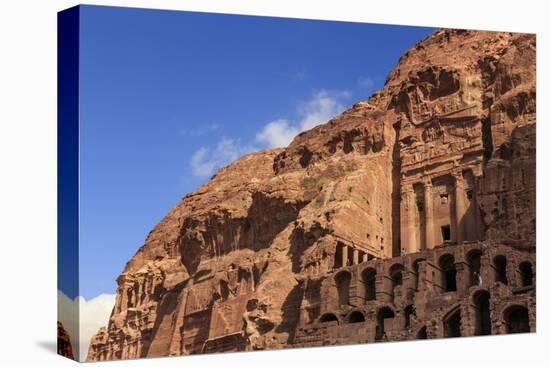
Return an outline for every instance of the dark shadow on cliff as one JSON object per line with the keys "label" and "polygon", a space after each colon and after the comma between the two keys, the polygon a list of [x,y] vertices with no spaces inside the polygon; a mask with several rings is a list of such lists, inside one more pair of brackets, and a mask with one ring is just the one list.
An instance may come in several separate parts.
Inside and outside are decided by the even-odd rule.
{"label": "dark shadow on cliff", "polygon": [[258,251],[270,247],[275,237],[291,223],[296,220],[301,209],[306,205],[308,201],[290,201],[282,197],[271,197],[260,192],[252,193],[252,202],[245,216],[234,217],[230,211],[224,210],[209,214],[206,218],[199,220],[195,218],[186,218],[182,227],[180,250],[182,262],[189,274],[195,274],[200,264],[201,257],[205,255],[210,256],[223,256],[233,251],[246,248]]}
{"label": "dark shadow on cliff", "polygon": [[275,330],[277,333],[281,333],[285,332],[288,333],[287,345],[293,342],[295,336],[297,324],[298,324],[300,316],[300,309],[303,297],[304,297],[304,291],[301,284],[296,284],[293,288],[289,293],[285,299],[282,306],[282,320]]}
{"label": "dark shadow on cliff", "polygon": [[294,273],[298,273],[302,271],[303,266],[301,257],[305,250],[316,243],[320,238],[328,234],[328,229],[321,226],[321,223],[315,222],[307,232],[301,225],[296,226],[289,238],[290,246],[288,253],[291,259],[292,265],[292,270]]}
{"label": "dark shadow on cliff", "polygon": [[484,235],[482,239],[494,240],[511,245],[517,248],[531,248],[535,246],[536,240],[536,222],[535,218],[536,208],[536,124],[532,123],[516,127],[502,144],[496,146],[491,158],[483,167],[484,173],[479,179],[478,185],[480,189],[476,196],[476,210],[480,211]]}
{"label": "dark shadow on cliff", "polygon": [[[140,358],[146,358],[149,353],[152,343],[155,339],[156,335],[159,331],[162,332],[162,330],[160,330],[160,326],[165,316],[173,313],[178,305],[178,300],[179,296],[183,290],[187,285],[191,279],[187,279],[179,284],[167,293],[163,295],[159,295],[158,297],[161,301],[158,307],[157,315],[153,329],[154,333],[149,335],[151,337],[146,337],[143,346]],[[168,351],[164,354],[168,355]],[[167,344],[166,348],[170,347]]]}
{"label": "dark shadow on cliff", "polygon": [[258,250],[270,247],[275,237],[291,223],[296,220],[300,211],[308,202],[298,201],[288,201],[283,197],[269,197],[260,192],[252,194],[252,203],[249,208],[245,222],[241,229],[241,238],[248,239],[251,249]]}

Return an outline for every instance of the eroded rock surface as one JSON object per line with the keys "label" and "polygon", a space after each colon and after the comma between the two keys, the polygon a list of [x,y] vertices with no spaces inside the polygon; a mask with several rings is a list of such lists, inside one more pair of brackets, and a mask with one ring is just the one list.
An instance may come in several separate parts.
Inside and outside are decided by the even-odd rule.
{"label": "eroded rock surface", "polygon": [[[491,305],[498,305],[499,297],[513,298],[512,286],[520,286],[519,278],[505,284],[489,269],[500,269],[489,256],[496,248],[518,260],[508,261],[509,272],[521,273],[509,264],[534,263],[535,231],[535,36],[521,34],[440,29],[407,51],[389,76],[383,88],[326,123],[298,135],[288,147],[252,153],[219,170],[209,182],[184,198],[152,231],[118,279],[117,300],[109,324],[93,338],[88,355],[89,361],[242,350],[270,349],[323,344],[445,336],[446,314],[472,296],[469,274],[474,265],[465,260],[465,249],[475,242],[483,254],[483,271],[491,288]],[[362,269],[376,263],[378,288],[372,296],[356,293],[366,281],[358,275],[343,281],[351,295],[339,304],[334,272],[341,268]],[[379,320],[389,318],[390,311],[401,315],[413,303],[418,311],[413,323],[389,326],[381,333]],[[447,274],[448,266],[456,266],[455,299],[442,294],[449,291],[442,281],[431,280],[432,274]],[[435,269],[411,284],[402,269],[418,274],[412,254],[425,254],[423,266]],[[395,294],[389,267],[397,258],[403,260],[400,285],[407,284]],[[528,286],[517,301],[529,309],[531,326],[534,318],[534,290]],[[361,311],[366,327],[351,329],[342,323],[361,319],[360,315],[350,316],[354,309]],[[436,256],[445,247],[452,248],[453,264],[441,263]],[[331,332],[326,331],[321,318],[330,311],[334,316]],[[429,320],[424,315],[437,309],[442,320]],[[427,304],[427,300],[441,294],[445,304]],[[478,330],[463,323],[461,336]],[[488,333],[506,332],[506,326],[494,326]],[[505,315],[494,322],[506,322]]]}
{"label": "eroded rock surface", "polygon": [[69,335],[65,329],[62,323],[58,321],[57,324],[57,354],[74,360],[74,356],[72,346]]}

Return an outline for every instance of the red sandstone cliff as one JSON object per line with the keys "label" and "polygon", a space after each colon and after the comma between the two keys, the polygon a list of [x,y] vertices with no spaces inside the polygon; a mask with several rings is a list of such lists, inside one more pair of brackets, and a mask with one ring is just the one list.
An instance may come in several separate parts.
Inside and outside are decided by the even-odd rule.
{"label": "red sandstone cliff", "polygon": [[59,355],[67,357],[74,360],[74,356],[70,339],[69,335],[63,326],[61,322],[57,321],[57,352]]}
{"label": "red sandstone cliff", "polygon": [[118,279],[117,300],[109,324],[93,337],[87,360],[133,358],[232,350],[284,348],[291,345],[307,299],[302,280],[320,281],[335,267],[437,248],[443,244],[476,241],[507,243],[519,247],[535,246],[535,35],[453,30],[439,30],[405,52],[383,86],[366,101],[359,102],[332,120],[298,135],[287,148],[252,153],[219,170],[209,182],[184,198],[150,233]]}

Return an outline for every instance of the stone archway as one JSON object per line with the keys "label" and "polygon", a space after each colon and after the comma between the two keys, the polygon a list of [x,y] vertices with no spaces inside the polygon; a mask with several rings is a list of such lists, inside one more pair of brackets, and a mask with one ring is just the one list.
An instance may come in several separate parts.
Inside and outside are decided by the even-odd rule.
{"label": "stone archway", "polygon": [[470,272],[470,286],[477,286],[479,282],[476,273],[481,275],[481,258],[482,254],[481,250],[477,249],[472,249],[474,250],[469,251],[466,257]]}
{"label": "stone archway", "polygon": [[406,328],[410,328],[412,323],[412,317],[415,313],[415,309],[413,304],[410,304],[404,308],[404,318],[405,316],[404,327]]}
{"label": "stone archway", "polygon": [[397,263],[397,264],[392,265],[389,270],[389,274],[392,282],[392,293],[395,288],[395,287],[400,286],[403,284],[403,276],[404,266],[401,264]]}
{"label": "stone archway", "polygon": [[461,333],[461,314],[460,307],[456,307],[455,309],[450,312],[445,316],[443,320],[444,328],[444,337],[458,337],[462,336]]}
{"label": "stone archway", "polygon": [[359,311],[354,311],[352,312],[351,312],[348,318],[348,322],[351,323],[358,323],[363,322],[365,321],[365,317],[363,313]]}
{"label": "stone archway", "polygon": [[521,277],[521,286],[527,287],[533,285],[533,276],[534,278],[533,268],[531,263],[527,261],[525,261],[519,264],[519,270]]}
{"label": "stone archway", "polygon": [[363,294],[365,301],[371,301],[376,299],[376,270],[372,268],[367,268],[362,272],[363,290]]}
{"label": "stone archway", "polygon": [[338,319],[336,315],[332,313],[325,313],[327,314],[323,314],[320,318],[320,322],[322,323],[333,322],[335,321],[338,325],[339,322]]}
{"label": "stone archway", "polygon": [[441,273],[441,285],[443,292],[451,292],[456,291],[457,287],[456,286],[456,275],[457,273],[454,256],[450,254],[446,254],[441,256],[439,260],[439,265]]}
{"label": "stone archway", "polygon": [[349,289],[351,281],[351,274],[347,271],[340,271],[335,277],[335,281],[338,294],[338,305],[349,305]]}
{"label": "stone archway", "polygon": [[389,307],[386,306],[379,309],[377,313],[377,320],[376,333],[375,340],[384,340],[387,338],[386,333],[393,324],[393,320],[395,316],[394,311]]}
{"label": "stone archway", "polygon": [[495,282],[500,282],[506,285],[508,284],[507,274],[506,269],[507,271],[507,261],[506,257],[502,255],[497,255],[493,260],[494,269],[495,273]]}
{"label": "stone archway", "polygon": [[526,333],[530,332],[529,319],[528,310],[525,306],[515,305],[507,308],[504,313],[504,319],[506,326],[506,333],[510,334],[519,333]]}
{"label": "stone archway", "polygon": [[416,339],[428,339],[427,331],[427,327],[425,326],[423,326],[417,333]]}
{"label": "stone archway", "polygon": [[475,315],[475,335],[490,335],[491,333],[490,301],[490,295],[488,291],[483,290],[476,292],[473,296],[473,300]]}

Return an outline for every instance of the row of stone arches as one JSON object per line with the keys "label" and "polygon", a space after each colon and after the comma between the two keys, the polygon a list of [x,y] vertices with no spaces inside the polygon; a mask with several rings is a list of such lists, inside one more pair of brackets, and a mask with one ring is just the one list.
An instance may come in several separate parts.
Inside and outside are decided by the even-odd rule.
{"label": "row of stone arches", "polygon": [[[361,295],[365,301],[370,301],[376,299],[376,270],[373,268],[366,268],[361,274],[361,278],[363,286]],[[345,305],[349,304],[349,298],[350,296],[349,291],[352,278],[350,272],[346,271],[341,271],[334,278],[338,294],[338,305]]]}
{"label": "row of stone arches", "polygon": [[[481,275],[482,271],[481,267],[482,263],[482,251],[478,249],[473,249],[466,254],[466,262],[469,273],[469,286],[476,286],[481,285],[480,282],[500,282],[508,286],[508,258],[504,255],[497,255],[492,258],[492,264],[493,274],[492,279],[482,279]],[[452,292],[457,290],[457,268],[454,255],[446,253],[440,256],[437,264],[440,270],[440,286],[442,292]],[[519,286],[525,287],[534,285],[534,274],[532,262],[526,260],[521,262],[518,266],[519,278]],[[420,259],[413,263],[414,272],[416,276],[416,289],[418,286],[418,263],[425,259]]]}
{"label": "row of stone arches", "polygon": [[[489,335],[494,333],[492,326],[490,303],[490,293],[485,290],[478,290],[472,297],[472,303],[474,322],[473,334],[471,330],[466,335]],[[530,331],[528,308],[522,305],[514,304],[507,307],[502,313],[501,318],[505,327],[502,332],[510,334],[513,333],[525,333]],[[443,332],[441,336],[446,337],[455,337],[466,336],[462,328],[463,317],[461,305],[456,305],[442,318]],[[377,309],[376,316],[376,321],[375,340],[379,341],[387,339],[386,332],[389,330],[396,330],[395,319],[396,313],[390,306],[384,306]],[[334,313],[326,313],[321,316],[319,320],[322,323],[334,322],[338,325],[342,323],[349,324],[361,323],[366,321],[366,317],[363,311],[357,310],[353,310],[344,318],[340,318]],[[398,326],[397,329],[402,330],[412,327],[411,316],[413,313],[413,305],[408,305],[404,310],[404,325]],[[416,339],[427,339],[428,335],[427,326],[422,325],[416,333]]]}
{"label": "row of stone arches", "polygon": [[[486,282],[500,282],[508,286],[508,261],[505,255],[496,255],[491,259],[493,272],[492,279],[482,279],[482,250],[474,249],[466,254],[466,280],[469,276],[469,286],[478,286]],[[437,264],[440,278],[437,282],[442,293],[457,291],[457,265],[453,254],[445,253],[439,257]],[[377,296],[377,270],[373,267],[368,267],[360,273],[360,280],[357,284],[357,296],[365,301],[375,301]],[[350,305],[350,288],[353,277],[350,271],[342,270],[335,275],[334,279],[338,295],[338,305]],[[525,287],[534,285],[534,274],[533,267],[530,261],[521,261],[518,266],[519,278],[518,285]],[[403,285],[404,274],[406,270],[403,264],[395,263],[388,270],[387,276],[391,279],[391,287],[390,292],[392,296],[396,287]],[[416,259],[412,265],[412,274],[414,278],[414,288],[418,290],[419,282],[419,264],[426,259]]]}
{"label": "row of stone arches", "polygon": [[[474,335],[479,336],[493,334],[490,306],[490,293],[484,290],[475,293],[472,298],[474,311]],[[525,306],[515,304],[506,308],[502,314],[502,318],[505,328],[504,332],[507,334],[520,333],[525,333],[530,331],[528,310]],[[461,327],[462,321],[462,309],[458,306],[447,313],[443,320],[443,325],[444,337],[459,337],[464,335]]]}
{"label": "row of stone arches", "polygon": [[[376,323],[377,321],[375,336],[375,340],[382,340],[385,338],[388,320],[393,320],[395,317],[395,312],[389,307],[385,306],[378,309],[376,317]],[[365,314],[362,311],[356,310],[350,312],[345,319],[341,320],[333,313],[326,313],[321,316],[319,320],[322,323],[336,322],[334,323],[339,324],[342,322],[350,324],[366,322]]]}
{"label": "row of stone arches", "polygon": [[[508,285],[509,281],[508,266],[508,260],[506,256],[501,254],[498,254],[492,258],[493,277],[492,281]],[[467,253],[466,260],[470,269],[470,285],[478,285],[478,279],[476,279],[475,274],[481,274],[481,264],[482,250],[474,249]],[[534,285],[534,271],[532,263],[526,260],[519,263],[517,270],[520,273],[518,285],[524,287]]]}
{"label": "row of stone arches", "polygon": [[[388,306],[384,306],[377,309],[376,318],[375,340],[379,341],[387,339],[386,335],[387,329],[394,329],[394,322],[396,314],[392,308]],[[366,320],[365,314],[359,310],[354,310],[347,315],[347,317],[341,320],[333,313],[329,313],[323,314],[320,318],[321,323],[335,322],[337,324],[343,323],[352,324],[365,322]],[[409,305],[405,310],[405,329],[411,326],[411,317],[413,306]]]}
{"label": "row of stone arches", "polygon": [[[375,269],[370,266],[361,272],[361,284],[359,296],[366,301],[372,301],[376,300],[376,295],[377,291],[376,282],[377,273]],[[334,278],[338,294],[338,305],[345,305],[349,304],[350,295],[349,291],[352,279],[351,272],[344,270],[336,274]],[[395,263],[389,270],[389,275],[391,279],[391,286],[392,290],[403,284],[403,273],[405,269],[403,265],[399,263]]]}

